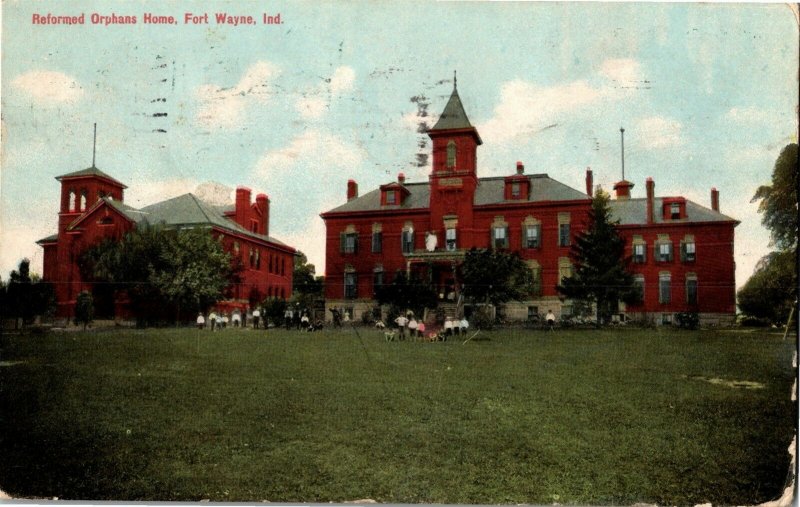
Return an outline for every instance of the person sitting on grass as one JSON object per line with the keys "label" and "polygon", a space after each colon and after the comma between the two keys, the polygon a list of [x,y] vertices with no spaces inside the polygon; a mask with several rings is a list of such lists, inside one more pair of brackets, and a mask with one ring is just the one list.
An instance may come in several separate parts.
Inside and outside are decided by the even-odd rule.
{"label": "person sitting on grass", "polygon": [[376,330],[377,329],[381,330],[385,329],[385,325],[382,320],[377,320],[375,323]]}

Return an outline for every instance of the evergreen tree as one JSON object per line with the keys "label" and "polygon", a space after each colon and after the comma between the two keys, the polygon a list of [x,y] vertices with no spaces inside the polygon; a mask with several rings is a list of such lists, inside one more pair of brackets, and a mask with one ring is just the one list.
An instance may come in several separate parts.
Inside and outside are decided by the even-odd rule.
{"label": "evergreen tree", "polygon": [[599,189],[592,200],[587,227],[576,239],[571,248],[570,255],[573,265],[572,276],[562,279],[557,288],[559,292],[568,298],[596,303],[599,323],[607,322],[612,314],[617,312],[619,301],[633,302],[636,298],[632,275],[626,269],[627,262],[624,256],[624,241],[617,231],[618,222],[612,221],[608,194]]}
{"label": "evergreen tree", "polygon": [[425,308],[435,308],[437,305],[437,299],[435,291],[430,284],[416,276],[407,277],[405,271],[399,269],[390,283],[382,285],[377,289],[375,297],[379,303],[389,305],[393,307],[398,311],[412,310],[416,315],[422,315]]}
{"label": "evergreen tree", "polygon": [[530,296],[533,289],[533,273],[523,259],[515,252],[493,249],[486,250],[473,248],[467,252],[461,268],[464,287],[464,296],[473,303],[482,303],[487,302],[497,305],[512,300],[523,300]]}

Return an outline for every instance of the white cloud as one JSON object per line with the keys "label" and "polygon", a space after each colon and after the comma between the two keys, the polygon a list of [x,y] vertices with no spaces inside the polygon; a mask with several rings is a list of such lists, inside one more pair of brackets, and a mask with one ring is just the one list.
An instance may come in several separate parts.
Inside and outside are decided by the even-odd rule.
{"label": "white cloud", "polygon": [[325,79],[324,82],[311,88],[295,101],[295,107],[304,119],[313,120],[321,118],[329,109],[333,101],[345,93],[353,90],[355,81],[355,72],[350,66],[341,66],[336,68],[330,78]]}
{"label": "white cloud", "polygon": [[673,119],[657,116],[640,119],[631,133],[638,141],[639,146],[646,149],[658,149],[674,147],[683,144],[684,140],[682,136],[682,124],[678,121]]}
{"label": "white cloud", "polygon": [[351,169],[359,165],[364,157],[363,150],[332,135],[316,130],[310,130],[302,133],[293,139],[288,146],[266,153],[257,163],[255,172],[258,177],[271,178],[288,173],[297,172],[296,177],[315,176],[321,168],[327,172],[333,169]]}
{"label": "white cloud", "polygon": [[13,87],[28,95],[41,105],[48,106],[75,102],[80,99],[83,94],[83,87],[72,77],[62,73],[54,71],[35,70],[23,74],[15,78],[11,83]]}
{"label": "white cloud", "polygon": [[624,87],[636,86],[643,81],[641,66],[638,61],[631,59],[610,59],[604,61],[600,67],[600,74]]}
{"label": "white cloud", "polygon": [[195,95],[200,104],[196,118],[199,124],[207,128],[220,128],[227,129],[234,128],[241,124],[250,99],[262,104],[267,103],[273,94],[272,83],[280,71],[278,66],[266,61],[260,61],[249,67],[236,85],[231,88],[224,88],[211,84],[202,85],[195,90]]}
{"label": "white cloud", "polygon": [[193,192],[201,200],[214,205],[227,205],[234,202],[234,188],[215,182],[205,182],[198,185]]}
{"label": "white cloud", "polygon": [[773,122],[776,118],[774,115],[767,111],[754,107],[733,107],[726,113],[725,118],[726,120],[742,124],[765,123]]}

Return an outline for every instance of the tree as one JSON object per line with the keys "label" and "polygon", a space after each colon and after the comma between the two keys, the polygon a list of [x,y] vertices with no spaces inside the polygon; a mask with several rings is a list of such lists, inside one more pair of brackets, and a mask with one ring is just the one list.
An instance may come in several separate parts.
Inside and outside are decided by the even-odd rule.
{"label": "tree", "polygon": [[93,298],[90,292],[86,291],[81,291],[76,298],[75,315],[75,325],[82,324],[85,331],[88,325],[88,324],[92,322],[94,314]]}
{"label": "tree", "polygon": [[[435,308],[437,304],[436,292],[431,285],[415,275],[407,276],[405,270],[398,270],[391,282],[380,286],[376,291],[375,297],[378,303],[392,306],[399,312],[410,310],[417,315],[422,315],[425,308]],[[397,313],[390,310],[390,314]]]}
{"label": "tree", "polygon": [[293,281],[293,298],[303,306],[307,308],[312,307],[315,299],[322,297],[324,282],[324,277],[319,277],[315,276],[315,265],[308,262],[306,255],[298,250],[294,258]]}
{"label": "tree", "polygon": [[55,301],[52,285],[42,281],[38,275],[30,273],[30,261],[26,258],[19,263],[17,270],[12,271],[3,295],[4,303],[3,313],[10,317],[20,320],[23,326],[32,323],[36,315],[44,315],[50,313]]}
{"label": "tree", "polygon": [[180,317],[181,310],[201,311],[221,298],[226,287],[238,280],[238,266],[207,229],[189,229],[177,231],[156,226],[142,226],[131,231],[120,241],[104,241],[86,252],[81,259],[82,270],[90,274],[89,280],[114,284],[116,290],[125,290],[131,301],[132,310],[141,324],[167,318],[171,314]]}
{"label": "tree", "polygon": [[775,163],[772,176],[772,185],[762,185],[758,189],[750,202],[760,201],[758,211],[763,214],[762,221],[763,225],[771,230],[772,244],[783,250],[792,249],[797,246],[798,232],[798,200],[797,196],[798,180],[798,144],[788,144],[781,152]]}
{"label": "tree", "polygon": [[798,301],[796,252],[798,231],[798,144],[789,144],[781,152],[774,165],[771,185],[765,185],[758,188],[751,202],[759,201],[759,210],[763,215],[761,223],[771,231],[771,244],[778,248],[777,252],[772,252],[760,260],[753,274],[737,294],[739,308],[744,314],[774,323],[785,323],[792,307]]}
{"label": "tree", "polygon": [[464,262],[461,267],[464,287],[464,296],[473,303],[487,302],[496,305],[512,300],[523,300],[530,296],[533,289],[533,274],[530,268],[517,253],[494,249],[484,250],[473,248],[466,253]]}
{"label": "tree", "polygon": [[620,300],[631,302],[636,299],[632,275],[627,271],[624,250],[625,244],[616,227],[618,223],[611,220],[611,213],[609,203],[609,195],[602,190],[598,190],[592,200],[587,227],[576,239],[571,248],[570,255],[573,265],[572,276],[562,279],[556,290],[568,298],[596,303],[599,323],[607,322],[612,314],[616,313]]}

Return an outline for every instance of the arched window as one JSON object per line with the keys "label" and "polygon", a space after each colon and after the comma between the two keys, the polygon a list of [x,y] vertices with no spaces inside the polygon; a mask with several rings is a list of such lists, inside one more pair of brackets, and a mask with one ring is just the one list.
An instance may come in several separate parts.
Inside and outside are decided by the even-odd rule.
{"label": "arched window", "polygon": [[446,168],[455,168],[456,164],[456,146],[455,142],[451,140],[447,145],[447,159]]}
{"label": "arched window", "polygon": [[68,211],[77,211],[77,196],[75,191],[70,189],[69,194],[69,206]]}
{"label": "arched window", "polygon": [[84,211],[86,210],[87,200],[87,191],[84,189],[81,191],[79,211]]}

